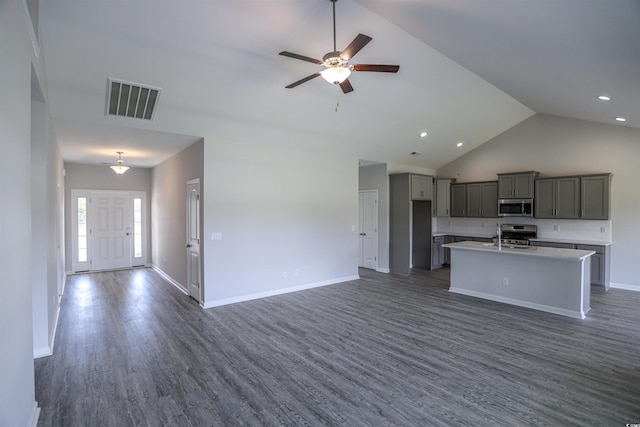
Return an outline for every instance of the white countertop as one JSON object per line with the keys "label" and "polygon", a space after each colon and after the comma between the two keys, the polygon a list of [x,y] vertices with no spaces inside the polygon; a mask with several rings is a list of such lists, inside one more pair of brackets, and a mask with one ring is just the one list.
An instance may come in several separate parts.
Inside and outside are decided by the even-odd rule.
{"label": "white countertop", "polygon": [[436,232],[431,235],[435,237],[440,236],[460,236],[465,237],[486,238],[491,238],[495,237],[495,234],[470,233],[460,232]]}
{"label": "white countertop", "polygon": [[513,255],[539,257],[551,258],[559,260],[574,261],[580,261],[594,254],[594,251],[541,247],[531,246],[520,248],[510,248],[506,246],[498,247],[488,243],[470,241],[451,243],[442,246],[454,249],[489,252],[502,253]]}

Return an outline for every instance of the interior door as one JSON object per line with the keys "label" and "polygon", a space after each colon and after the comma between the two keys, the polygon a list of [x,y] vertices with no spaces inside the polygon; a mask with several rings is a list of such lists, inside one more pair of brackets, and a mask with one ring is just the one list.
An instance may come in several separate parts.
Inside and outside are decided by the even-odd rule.
{"label": "interior door", "polygon": [[378,201],[378,194],[377,190],[359,191],[359,251],[360,257],[359,262],[359,266],[364,268],[377,269],[378,241],[378,215],[377,211]]}
{"label": "interior door", "polygon": [[126,268],[131,267],[131,256],[132,218],[130,194],[125,192],[91,192],[91,201],[90,243],[91,253],[91,270],[104,270]]}
{"label": "interior door", "polygon": [[189,295],[197,301],[201,302],[202,295],[201,291],[200,246],[200,179],[187,181],[187,240],[186,244],[187,252],[187,278]]}

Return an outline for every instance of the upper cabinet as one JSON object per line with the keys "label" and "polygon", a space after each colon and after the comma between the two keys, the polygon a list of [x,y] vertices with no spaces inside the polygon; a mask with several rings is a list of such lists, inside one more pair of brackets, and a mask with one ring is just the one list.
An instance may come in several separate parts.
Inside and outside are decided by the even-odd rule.
{"label": "upper cabinet", "polygon": [[411,180],[411,200],[432,200],[433,196],[432,194],[433,188],[433,178],[430,176],[410,174]]}
{"label": "upper cabinet", "polygon": [[567,177],[543,178],[535,180],[535,218],[563,219],[580,219],[603,220],[609,219],[610,205],[610,194],[611,174],[592,175]]}
{"label": "upper cabinet", "polygon": [[451,196],[450,200],[451,204],[450,212],[452,217],[462,217],[466,215],[466,184],[451,184]]}
{"label": "upper cabinet", "polygon": [[453,179],[443,178],[436,178],[435,181],[435,216],[440,217],[448,217],[451,215],[450,210],[451,201],[450,203],[451,186],[452,182],[456,180]]}
{"label": "upper cabinet", "polygon": [[575,219],[580,217],[579,207],[580,195],[580,179],[577,177],[564,177],[562,178],[547,178],[535,180],[535,193],[534,210],[536,218],[552,218]]}
{"label": "upper cabinet", "polygon": [[494,181],[492,182],[486,182],[468,183],[466,190],[466,217],[497,217],[498,183]]}
{"label": "upper cabinet", "polygon": [[610,198],[611,174],[602,174],[600,175],[590,175],[580,177],[581,184],[581,219],[605,220],[609,219],[610,205]]}
{"label": "upper cabinet", "polygon": [[528,199],[534,197],[534,182],[537,172],[530,171],[532,172],[527,172],[503,174],[498,174],[498,199],[519,198],[524,198]]}

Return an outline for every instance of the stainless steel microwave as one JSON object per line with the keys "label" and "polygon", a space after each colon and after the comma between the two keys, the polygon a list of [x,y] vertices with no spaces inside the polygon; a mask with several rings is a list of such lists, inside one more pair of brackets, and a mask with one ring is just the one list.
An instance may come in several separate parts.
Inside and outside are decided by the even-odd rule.
{"label": "stainless steel microwave", "polygon": [[533,199],[498,199],[498,217],[505,217],[514,216],[533,217]]}

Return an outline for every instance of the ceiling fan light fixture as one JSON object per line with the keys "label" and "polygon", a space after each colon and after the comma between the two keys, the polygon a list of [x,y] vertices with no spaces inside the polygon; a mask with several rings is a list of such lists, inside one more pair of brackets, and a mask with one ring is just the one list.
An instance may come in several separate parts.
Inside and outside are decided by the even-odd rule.
{"label": "ceiling fan light fixture", "polygon": [[125,173],[126,171],[130,169],[130,167],[126,166],[123,165],[123,161],[121,158],[121,154],[122,156],[123,152],[118,152],[117,151],[118,155],[117,165],[111,165],[110,167],[116,174],[121,175]]}
{"label": "ceiling fan light fixture", "polygon": [[328,82],[333,84],[338,85],[344,81],[350,76],[351,70],[347,67],[329,67],[324,70],[320,73],[323,78]]}

